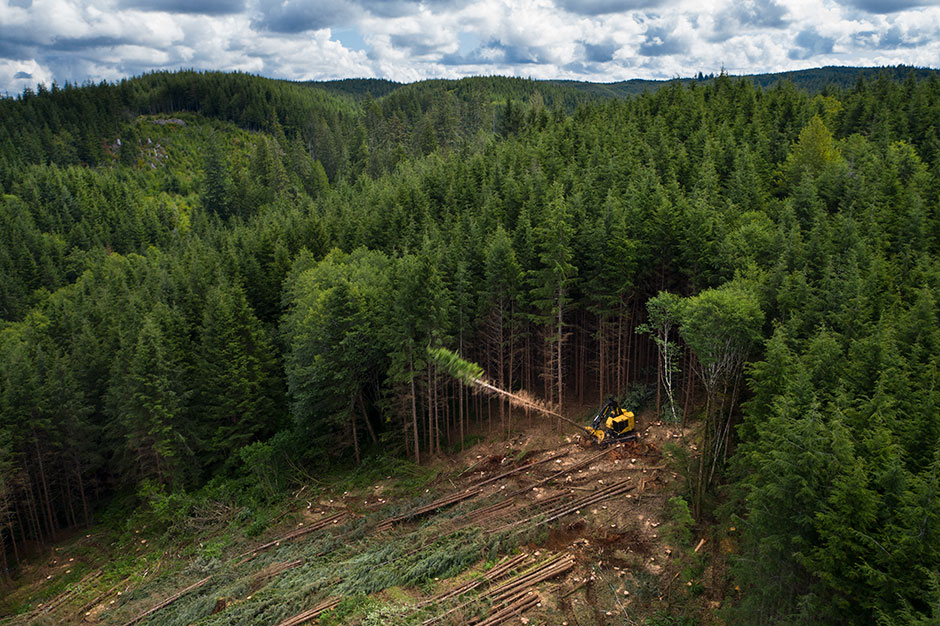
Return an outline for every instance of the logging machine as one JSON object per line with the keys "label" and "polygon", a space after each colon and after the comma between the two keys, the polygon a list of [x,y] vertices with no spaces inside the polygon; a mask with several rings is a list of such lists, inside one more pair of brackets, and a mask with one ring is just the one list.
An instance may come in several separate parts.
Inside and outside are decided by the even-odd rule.
{"label": "logging machine", "polygon": [[635,418],[633,412],[622,409],[617,401],[610,397],[592,421],[590,426],[583,427],[594,439],[598,444],[603,445],[623,441],[634,440],[638,437],[635,428]]}

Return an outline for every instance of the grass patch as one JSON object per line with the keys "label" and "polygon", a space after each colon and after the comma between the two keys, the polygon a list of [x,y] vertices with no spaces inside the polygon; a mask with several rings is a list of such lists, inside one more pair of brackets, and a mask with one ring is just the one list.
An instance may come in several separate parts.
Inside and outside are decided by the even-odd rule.
{"label": "grass patch", "polygon": [[367,459],[359,466],[332,479],[325,479],[324,486],[338,492],[351,492],[371,489],[381,483],[387,488],[386,494],[390,497],[411,496],[421,492],[439,475],[439,469],[417,465],[407,460],[381,455]]}

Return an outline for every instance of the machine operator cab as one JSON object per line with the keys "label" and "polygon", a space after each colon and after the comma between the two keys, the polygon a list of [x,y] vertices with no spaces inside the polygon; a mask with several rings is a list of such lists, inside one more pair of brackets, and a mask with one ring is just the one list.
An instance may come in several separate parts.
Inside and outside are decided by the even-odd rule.
{"label": "machine operator cab", "polygon": [[622,409],[617,401],[610,397],[599,412],[593,419],[590,426],[584,428],[595,440],[598,444],[605,445],[616,442],[637,439],[635,428],[635,418],[633,412]]}

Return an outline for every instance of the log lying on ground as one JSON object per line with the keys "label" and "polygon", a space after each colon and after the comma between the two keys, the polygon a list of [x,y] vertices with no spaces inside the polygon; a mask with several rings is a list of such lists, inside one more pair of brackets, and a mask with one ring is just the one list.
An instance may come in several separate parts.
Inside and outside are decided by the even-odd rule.
{"label": "log lying on ground", "polygon": [[424,515],[445,507],[464,501],[481,493],[483,486],[519,473],[531,468],[560,458],[567,455],[566,451],[521,466],[474,484],[464,490],[446,495],[431,503],[417,508],[407,513],[385,519],[376,526],[376,530],[380,532],[389,529],[395,524]]}
{"label": "log lying on ground", "polygon": [[80,591],[83,584],[94,580],[102,575],[102,570],[100,569],[88,574],[77,582],[71,585],[69,589],[59,594],[47,602],[43,603],[27,614],[20,617],[10,623],[20,623],[23,621],[28,622],[43,614],[51,613],[57,609],[64,603],[72,598]]}
{"label": "log lying on ground", "polygon": [[537,584],[566,572],[574,567],[575,562],[573,556],[566,554],[561,554],[549,558],[516,577],[488,591],[486,597],[496,603],[504,600],[520,591],[528,589]]}
{"label": "log lying on ground", "polygon": [[310,524],[294,530],[279,538],[261,545],[239,555],[235,558],[240,560],[234,565],[238,566],[249,560],[249,558],[258,553],[280,544],[281,542],[297,538],[316,531],[331,525],[338,524],[347,516],[347,512],[343,511],[319,520]]}
{"label": "log lying on ground", "polygon": [[124,626],[131,626],[136,623],[170,604],[186,594],[206,584],[213,576],[208,576],[168,598],[154,607],[125,623]]}
{"label": "log lying on ground", "polygon": [[516,468],[474,484],[473,487],[478,488],[496,481],[513,475],[521,472],[525,470],[550,461],[558,459],[567,455],[567,451],[550,456],[538,461],[531,462],[525,465]]}
{"label": "log lying on ground", "polygon": [[506,575],[514,569],[523,565],[529,558],[528,554],[523,553],[514,557],[505,557],[479,578],[467,582],[455,588],[437,595],[418,604],[419,608],[435,603],[458,597],[467,593],[483,585],[498,580]]}
{"label": "log lying on ground", "polygon": [[85,612],[89,610],[111,595],[116,590],[121,586],[129,582],[132,578],[127,577],[114,585],[91,601],[85,604],[77,613],[79,616],[83,616]]}
{"label": "log lying on ground", "polygon": [[477,622],[470,622],[475,626],[497,626],[504,623],[512,618],[521,616],[524,612],[536,606],[541,600],[537,592],[531,591],[522,591],[505,602],[495,607],[488,616],[481,621]]}
{"label": "log lying on ground", "polygon": [[376,530],[380,532],[391,528],[394,524],[419,517],[445,507],[455,504],[473,497],[477,495],[481,492],[481,488],[471,488],[460,492],[450,494],[439,499],[431,503],[424,505],[404,514],[385,519],[376,526]]}
{"label": "log lying on ground", "polygon": [[342,601],[342,597],[333,597],[325,600],[310,609],[279,622],[276,626],[297,626],[314,619],[318,617],[323,613],[334,608]]}
{"label": "log lying on ground", "polygon": [[253,580],[255,585],[259,586],[266,581],[277,576],[286,571],[304,565],[305,559],[301,558],[292,561],[273,564],[273,565],[263,570],[254,575]]}
{"label": "log lying on ground", "polygon": [[[536,585],[568,571],[574,567],[575,562],[573,556],[566,554],[562,554],[549,557],[489,590],[479,597],[471,599],[423,622],[422,626],[429,626],[442,620],[447,616],[461,609],[487,599],[495,604],[490,613],[485,619],[490,620],[498,611],[504,621],[517,613],[511,612],[506,614],[500,613],[504,608],[514,602]],[[491,624],[497,624],[502,622],[496,621]]]}
{"label": "log lying on ground", "polygon": [[587,466],[606,455],[611,450],[605,450],[584,460],[568,468],[565,468],[553,474],[530,485],[523,487],[511,495],[517,495],[571,472]]}
{"label": "log lying on ground", "polygon": [[499,528],[494,532],[502,532],[518,526],[525,526],[540,517],[545,516],[538,524],[545,524],[575,512],[581,508],[595,504],[607,499],[624,494],[634,488],[625,480],[605,488],[573,501],[559,505],[549,510],[538,513],[527,518],[510,523]]}
{"label": "log lying on ground", "polygon": [[447,506],[458,503],[479,494],[484,486],[536,466],[565,456],[569,453],[567,451],[529,463],[474,484],[464,490],[446,495],[431,503],[417,508],[407,513],[389,518],[379,523],[376,528],[380,531],[388,529],[394,524],[426,514]]}

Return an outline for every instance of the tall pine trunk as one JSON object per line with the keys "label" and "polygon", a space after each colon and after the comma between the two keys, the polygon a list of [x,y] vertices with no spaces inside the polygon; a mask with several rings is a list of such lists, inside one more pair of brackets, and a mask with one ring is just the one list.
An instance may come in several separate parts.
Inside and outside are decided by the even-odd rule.
{"label": "tall pine trunk", "polygon": [[34,439],[40,476],[40,482],[43,498],[44,508],[44,512],[46,516],[49,535],[53,541],[56,537],[56,531],[49,490],[39,446],[38,438]]}
{"label": "tall pine trunk", "polygon": [[409,356],[410,378],[411,402],[414,445],[415,463],[420,465],[420,440],[419,435],[417,411],[416,392],[414,380],[414,371],[413,350],[411,350]]}
{"label": "tall pine trunk", "polygon": [[[557,369],[557,390],[558,398],[557,403],[558,409],[558,413],[563,414],[563,402],[562,389],[563,385],[562,372],[562,354],[563,334],[564,330],[563,323],[563,302],[565,294],[563,286],[559,286],[558,309],[557,322],[558,326],[557,345],[557,361],[556,365]],[[558,429],[561,430],[561,420],[556,420],[558,423]]]}

